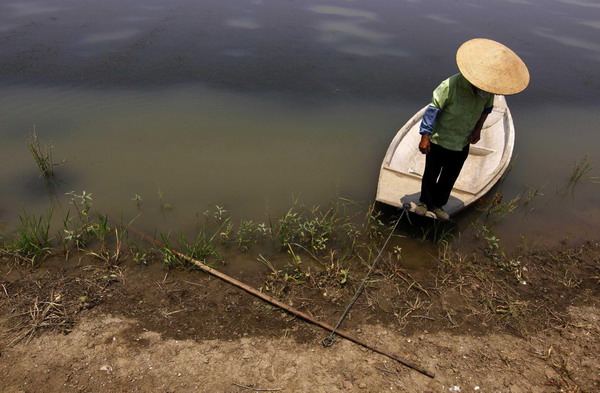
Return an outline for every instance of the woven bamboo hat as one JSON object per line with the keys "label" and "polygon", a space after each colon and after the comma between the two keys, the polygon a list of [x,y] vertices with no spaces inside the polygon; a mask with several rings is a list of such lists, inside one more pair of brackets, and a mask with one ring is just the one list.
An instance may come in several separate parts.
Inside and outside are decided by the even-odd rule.
{"label": "woven bamboo hat", "polygon": [[526,88],[530,80],[529,72],[524,62],[511,50],[505,46],[495,41],[481,38],[477,38],[468,41],[461,45],[457,52],[456,59],[458,67],[462,75],[472,84],[482,90],[496,94],[508,95],[519,93]]}

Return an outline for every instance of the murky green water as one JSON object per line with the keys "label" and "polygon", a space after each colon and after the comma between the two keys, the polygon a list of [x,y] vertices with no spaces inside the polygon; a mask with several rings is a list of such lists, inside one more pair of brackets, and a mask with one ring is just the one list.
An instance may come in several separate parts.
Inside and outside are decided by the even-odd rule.
{"label": "murky green water", "polygon": [[[53,141],[55,161],[67,160],[57,170],[59,200],[65,191],[93,192],[94,207],[113,216],[134,217],[139,211],[132,197],[142,196],[140,226],[183,232],[196,224],[196,215],[217,204],[228,208],[235,217],[263,219],[267,211],[278,215],[296,199],[307,205],[326,204],[337,195],[368,202],[374,198],[379,167],[387,146],[399,127],[424,104],[439,81],[456,72],[453,55],[462,42],[473,37],[488,37],[504,43],[520,54],[531,70],[532,83],[525,92],[508,100],[516,125],[515,165],[498,189],[508,201],[528,187],[541,189],[542,196],[503,219],[496,229],[499,238],[513,244],[523,236],[550,243],[569,237],[579,240],[594,236],[600,228],[599,185],[588,180],[581,181],[572,193],[563,192],[574,165],[587,153],[594,164],[600,165],[600,113],[596,108],[600,100],[600,43],[600,5],[590,0],[534,1],[267,1],[89,1],[3,1],[0,5],[0,221],[8,231],[22,209],[40,212],[52,203],[26,144],[34,125],[42,141]],[[472,208],[458,219],[461,230],[482,217],[483,213]],[[159,192],[174,209],[167,212],[160,210]],[[585,176],[599,176],[596,168]]]}

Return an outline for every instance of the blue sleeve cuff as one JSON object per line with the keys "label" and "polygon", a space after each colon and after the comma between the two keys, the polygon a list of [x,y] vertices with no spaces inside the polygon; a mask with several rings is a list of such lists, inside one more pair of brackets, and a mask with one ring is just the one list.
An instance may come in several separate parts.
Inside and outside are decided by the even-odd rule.
{"label": "blue sleeve cuff", "polygon": [[494,107],[490,107],[488,108],[484,108],[483,112],[481,113],[486,114],[490,114],[492,112],[493,108]]}
{"label": "blue sleeve cuff", "polygon": [[419,133],[422,135],[432,135],[434,128],[436,119],[441,111],[440,109],[429,105],[426,109],[421,122]]}

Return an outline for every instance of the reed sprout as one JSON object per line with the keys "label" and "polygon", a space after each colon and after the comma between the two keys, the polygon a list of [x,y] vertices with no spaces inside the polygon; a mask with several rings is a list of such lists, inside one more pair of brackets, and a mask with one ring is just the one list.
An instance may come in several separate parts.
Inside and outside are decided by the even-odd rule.
{"label": "reed sprout", "polygon": [[582,160],[574,163],[571,174],[569,179],[568,186],[570,188],[574,188],[576,184],[586,176],[594,167],[592,162],[589,157],[589,153],[586,153]]}
{"label": "reed sprout", "polygon": [[34,128],[33,133],[31,133],[28,140],[28,144],[29,148],[38,167],[41,173],[39,174],[49,181],[53,179],[54,175],[54,166],[58,165],[53,162],[52,151],[53,147],[52,144],[45,144],[42,146],[36,132],[35,127]]}
{"label": "reed sprout", "polygon": [[541,185],[543,186],[531,187],[527,187],[526,189],[526,193],[525,198],[523,204],[524,206],[528,206],[531,202],[539,196],[543,196],[545,195],[541,192],[545,185]]}
{"label": "reed sprout", "polygon": [[140,207],[141,208],[142,197],[138,194],[135,194],[131,201],[134,201],[139,210]]}

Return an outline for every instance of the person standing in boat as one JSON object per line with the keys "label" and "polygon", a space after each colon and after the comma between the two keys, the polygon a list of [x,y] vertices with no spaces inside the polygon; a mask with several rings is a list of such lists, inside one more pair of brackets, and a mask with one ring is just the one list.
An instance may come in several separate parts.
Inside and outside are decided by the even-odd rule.
{"label": "person standing in boat", "polygon": [[421,139],[419,145],[420,152],[426,155],[426,164],[422,180],[420,200],[414,211],[418,214],[425,215],[428,210],[434,213],[438,219],[447,220],[450,216],[442,209],[447,203],[452,189],[468,156],[470,144],[475,144],[480,140],[482,127],[487,117],[492,111],[495,94],[515,94],[525,89],[529,82],[529,73],[523,61],[511,50],[500,43],[487,39],[474,39],[464,43],[458,50],[456,57],[459,73],[443,81],[433,92],[433,99],[425,111],[420,127]]}

